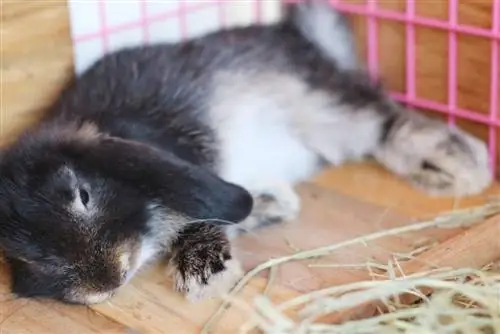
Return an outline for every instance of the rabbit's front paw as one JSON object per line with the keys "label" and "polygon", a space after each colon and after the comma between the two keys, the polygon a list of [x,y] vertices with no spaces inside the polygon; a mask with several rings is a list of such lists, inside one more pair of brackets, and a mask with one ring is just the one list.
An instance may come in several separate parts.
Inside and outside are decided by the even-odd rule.
{"label": "rabbit's front paw", "polygon": [[229,241],[224,233],[219,227],[211,225],[200,225],[196,224],[191,226],[184,231],[181,237],[175,246],[174,264],[176,268],[175,281],[175,286],[176,290],[184,294],[189,301],[198,301],[206,299],[220,297],[229,292],[232,288],[243,275],[243,271],[239,262],[233,258]]}
{"label": "rabbit's front paw", "polygon": [[[176,279],[176,289],[185,295],[188,300],[195,302],[207,299],[221,297],[230,291],[242,276],[243,272],[238,261],[234,259],[230,259],[226,261],[215,261],[207,266],[206,270],[195,270],[187,272],[178,272]],[[208,268],[210,265],[213,268]]]}

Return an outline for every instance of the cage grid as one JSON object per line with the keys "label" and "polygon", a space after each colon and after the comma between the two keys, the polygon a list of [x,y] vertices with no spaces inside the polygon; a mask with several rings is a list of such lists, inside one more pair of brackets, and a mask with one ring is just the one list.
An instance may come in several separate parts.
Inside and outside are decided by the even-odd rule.
{"label": "cage grid", "polygon": [[[499,49],[500,41],[500,0],[493,0],[492,21],[492,26],[490,30],[461,24],[458,23],[458,0],[448,0],[448,21],[417,16],[415,8],[416,0],[406,0],[406,13],[400,13],[377,8],[377,0],[367,0],[366,5],[351,4],[345,1],[332,1],[333,6],[346,13],[366,16],[368,21],[368,65],[371,72],[377,75],[377,67],[378,63],[377,54],[378,41],[377,24],[379,19],[393,20],[405,24],[406,36],[406,94],[392,93],[393,97],[397,100],[413,107],[426,109],[446,114],[450,124],[454,124],[457,117],[484,124],[489,127],[488,142],[491,166],[494,174],[496,169],[496,160],[498,140],[497,131],[500,126],[499,95],[499,81],[500,73],[499,69],[500,57]],[[489,115],[470,110],[459,108],[457,103],[457,38],[458,33],[491,39],[491,51],[490,110]],[[417,97],[416,92],[416,74],[415,25],[448,31],[448,103],[444,104]]]}
{"label": "cage grid", "polygon": [[[498,130],[500,123],[499,79],[500,75],[500,0],[492,0],[491,27],[487,28],[459,23],[459,0],[448,0],[448,20],[418,15],[416,8],[416,0],[405,0],[405,10],[401,12],[380,7],[378,0],[353,1],[349,0],[330,0],[331,4],[343,12],[366,18],[367,26],[367,64],[371,73],[378,76],[379,68],[379,25],[381,20],[396,22],[404,25],[405,41],[405,92],[390,92],[396,100],[409,106],[432,111],[446,116],[451,126],[459,120],[468,120],[488,127],[488,144],[492,169],[495,174],[497,168]],[[271,20],[280,3],[287,0],[96,0],[86,1],[70,0],[70,12],[72,19],[72,34],[75,48],[76,72],[81,72],[96,58],[105,53],[126,45],[136,45],[153,42],[181,40],[213,30],[241,23],[266,22]],[[458,34],[485,38],[491,41],[491,55],[484,55],[491,58],[489,114],[462,108],[457,103]],[[444,31],[447,35],[447,103],[419,97],[417,91],[416,30],[419,26]],[[89,16],[99,18],[94,23],[90,22],[82,23],[82,17],[86,17],[88,22]],[[122,34],[120,38],[115,37]]]}

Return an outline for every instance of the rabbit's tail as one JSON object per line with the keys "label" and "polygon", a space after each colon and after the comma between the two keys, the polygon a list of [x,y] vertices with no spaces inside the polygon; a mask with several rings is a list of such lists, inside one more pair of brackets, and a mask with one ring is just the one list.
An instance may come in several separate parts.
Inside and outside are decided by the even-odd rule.
{"label": "rabbit's tail", "polygon": [[356,69],[359,67],[352,29],[343,14],[338,11],[330,4],[328,0],[306,0],[296,3],[290,4],[286,6],[285,23],[289,24],[295,27],[301,35],[314,45],[329,58],[334,61],[340,70],[347,70]]}

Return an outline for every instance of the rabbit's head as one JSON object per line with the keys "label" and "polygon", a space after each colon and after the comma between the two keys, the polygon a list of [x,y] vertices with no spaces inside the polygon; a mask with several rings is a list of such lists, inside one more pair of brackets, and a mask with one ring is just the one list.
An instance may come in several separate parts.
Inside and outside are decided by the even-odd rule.
{"label": "rabbit's head", "polygon": [[12,291],[20,297],[43,297],[57,299],[65,302],[89,304],[104,301],[129,279],[144,262],[166,250],[182,228],[195,219],[213,218],[235,222],[240,221],[248,215],[253,204],[249,194],[241,188],[223,181],[206,170],[138,143],[103,136],[90,127],[37,129],[25,135],[3,153],[0,163],[0,245],[11,268]]}

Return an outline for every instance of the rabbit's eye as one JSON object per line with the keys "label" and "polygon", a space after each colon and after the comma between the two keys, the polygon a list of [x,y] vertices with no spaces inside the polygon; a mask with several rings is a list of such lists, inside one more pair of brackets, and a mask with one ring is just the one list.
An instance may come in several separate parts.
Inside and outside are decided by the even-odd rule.
{"label": "rabbit's eye", "polygon": [[79,194],[81,201],[84,206],[87,206],[88,203],[90,198],[89,197],[89,193],[84,189],[80,188],[79,190]]}

